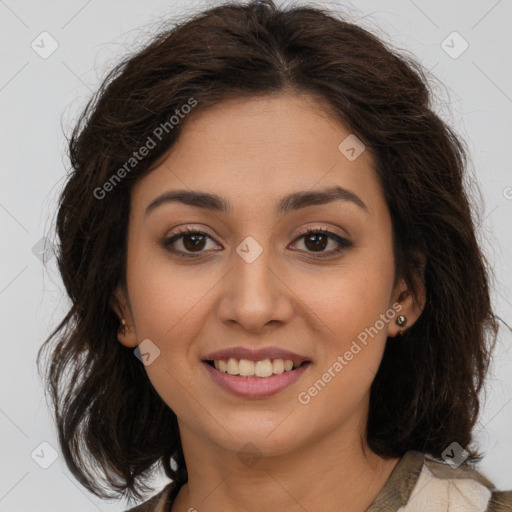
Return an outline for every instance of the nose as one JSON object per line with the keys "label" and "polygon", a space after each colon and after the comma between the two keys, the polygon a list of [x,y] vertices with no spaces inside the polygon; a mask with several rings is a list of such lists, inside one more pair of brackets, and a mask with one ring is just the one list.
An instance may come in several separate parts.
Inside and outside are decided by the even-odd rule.
{"label": "nose", "polygon": [[218,304],[218,318],[222,322],[238,326],[242,329],[251,333],[260,334],[267,331],[269,325],[285,324],[292,318],[294,307],[292,284],[287,281],[287,277],[277,264],[270,259],[269,251],[264,250],[255,260],[249,263],[237,254],[234,254],[233,268],[221,283],[221,298]]}

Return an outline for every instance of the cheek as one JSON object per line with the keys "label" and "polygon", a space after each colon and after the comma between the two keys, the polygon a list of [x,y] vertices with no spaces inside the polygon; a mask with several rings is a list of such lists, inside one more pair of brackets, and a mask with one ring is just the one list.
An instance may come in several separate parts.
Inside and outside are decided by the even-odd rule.
{"label": "cheek", "polygon": [[149,338],[157,348],[158,357],[150,364],[145,367],[146,373],[156,391],[167,405],[176,413],[183,417],[192,414],[187,392],[194,377],[195,365],[199,364],[192,354],[193,340],[197,339],[204,317],[201,313],[205,292],[212,287],[211,278],[202,274],[202,279],[193,276],[192,265],[183,271],[161,256],[142,251],[138,254],[134,252],[128,266],[127,277],[138,342]]}
{"label": "cheek", "polygon": [[[392,293],[394,274],[394,261],[391,253],[384,251],[380,254],[361,251],[356,255],[346,259],[343,263],[323,273],[318,273],[316,277],[310,275],[302,276],[301,299],[308,308],[313,311],[324,326],[328,340],[333,340],[332,344],[341,349],[348,343],[367,328],[373,326],[390,307],[389,302]],[[387,331],[379,322],[379,326],[384,332],[384,340]]]}
{"label": "cheek", "polygon": [[304,394],[299,402],[303,404],[308,403],[314,408],[324,412],[331,408],[333,403],[339,404],[339,410],[334,415],[344,416],[357,407],[367,394],[380,364],[387,339],[388,328],[396,315],[395,310],[389,304],[394,278],[394,262],[391,247],[387,250],[361,251],[358,255],[333,270],[329,278],[320,282],[313,280],[306,289],[305,301],[318,317],[321,330],[322,346],[319,364],[302,390]]}
{"label": "cheek", "polygon": [[179,339],[186,338],[182,332],[190,324],[194,325],[194,316],[200,308],[201,301],[209,289],[214,286],[215,280],[210,273],[199,270],[192,265],[188,266],[184,265],[180,266],[170,260],[163,249],[148,247],[147,242],[145,246],[134,247],[128,261],[127,276],[138,339],[148,338],[158,340],[162,343],[167,344],[168,340],[175,338],[179,331]]}
{"label": "cheek", "polygon": [[387,312],[387,291],[377,294],[375,290],[375,284],[367,278],[348,283],[343,293],[332,294],[333,301],[324,301],[324,307],[318,310],[323,325],[330,328],[322,327],[322,347],[317,365],[310,377],[304,383],[297,398],[298,402],[306,407],[308,414],[304,421],[309,424],[309,418],[322,417],[329,418],[329,424],[336,424],[364,407],[373,381],[380,365],[387,338],[387,328],[392,319],[381,320],[381,315]]}

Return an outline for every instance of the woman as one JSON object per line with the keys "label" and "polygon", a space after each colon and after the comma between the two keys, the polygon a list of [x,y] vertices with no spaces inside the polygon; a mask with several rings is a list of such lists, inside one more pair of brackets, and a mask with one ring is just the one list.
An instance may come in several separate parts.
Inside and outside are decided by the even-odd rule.
{"label": "woman", "polygon": [[84,486],[100,497],[141,498],[155,469],[161,464],[172,483],[133,511],[366,511],[512,510],[512,492],[500,492],[472,467],[482,458],[471,438],[498,325],[489,301],[488,271],[477,243],[468,196],[463,186],[466,158],[463,142],[430,108],[430,93],[420,65],[395,53],[370,33],[329,13],[306,7],[279,10],[271,1],[220,5],[164,33],[113,70],[80,119],[70,141],[71,172],[61,197],[57,225],[60,241],[59,268],[73,307],[45,344],[56,338],[47,372],[62,451],[69,468]]}

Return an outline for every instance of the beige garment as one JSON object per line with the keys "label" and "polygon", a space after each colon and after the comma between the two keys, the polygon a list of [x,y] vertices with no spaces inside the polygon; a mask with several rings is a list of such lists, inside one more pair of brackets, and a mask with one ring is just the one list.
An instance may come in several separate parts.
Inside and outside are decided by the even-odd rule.
{"label": "beige garment", "polygon": [[[474,469],[462,467],[455,468],[444,462],[417,451],[408,451],[402,457],[379,494],[365,512],[512,512],[512,491],[497,491],[491,482]],[[171,483],[151,499],[126,512],[169,512],[173,501],[178,492]]]}

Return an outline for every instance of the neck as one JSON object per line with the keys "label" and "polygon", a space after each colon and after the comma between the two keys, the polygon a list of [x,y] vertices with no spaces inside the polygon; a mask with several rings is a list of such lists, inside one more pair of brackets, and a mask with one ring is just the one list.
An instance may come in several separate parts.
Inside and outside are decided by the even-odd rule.
{"label": "neck", "polygon": [[321,510],[325,512],[363,512],[371,504],[386,482],[398,462],[398,458],[384,459],[359,443],[357,439],[348,440],[333,433],[323,436],[315,442],[281,455],[241,460],[238,454],[220,448],[204,445],[204,438],[198,438],[190,431],[183,429],[182,440],[190,480],[181,488],[171,512],[191,511],[206,512],[233,512],[243,510],[249,512],[265,510],[284,510],[291,512],[309,510]]}

